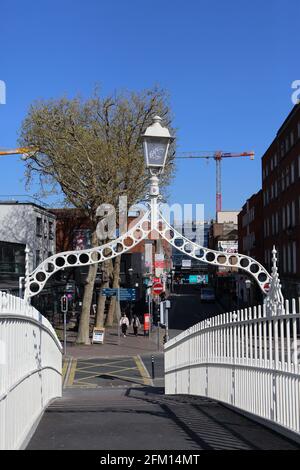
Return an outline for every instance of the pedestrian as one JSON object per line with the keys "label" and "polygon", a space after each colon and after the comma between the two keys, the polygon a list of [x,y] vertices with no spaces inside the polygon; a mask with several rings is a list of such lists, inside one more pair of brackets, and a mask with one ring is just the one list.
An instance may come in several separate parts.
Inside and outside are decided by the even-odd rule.
{"label": "pedestrian", "polygon": [[126,317],[126,313],[123,313],[121,318],[120,321],[121,330],[124,338],[126,335],[127,329],[129,325],[129,321],[127,315]]}
{"label": "pedestrian", "polygon": [[141,325],[138,317],[135,313],[133,316],[132,322],[131,323],[133,327],[133,331],[135,336],[138,336],[138,330]]}

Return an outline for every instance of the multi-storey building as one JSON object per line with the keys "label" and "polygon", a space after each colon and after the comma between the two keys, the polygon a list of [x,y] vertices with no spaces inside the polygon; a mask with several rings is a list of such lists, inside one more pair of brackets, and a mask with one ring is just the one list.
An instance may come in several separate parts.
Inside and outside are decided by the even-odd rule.
{"label": "multi-storey building", "polygon": [[239,237],[238,244],[238,251],[246,254],[259,261],[262,261],[263,257],[263,227],[262,223],[263,211],[263,207],[262,190],[260,190],[247,200],[238,216],[238,233]]}
{"label": "multi-storey building", "polygon": [[[258,193],[249,199],[240,215],[239,234],[240,251],[248,253],[266,266],[271,271],[273,245],[278,250],[279,269],[284,295],[288,297],[299,296],[300,292],[300,104],[297,104],[292,110],[278,131],[275,138],[265,153],[262,158],[262,196]],[[251,217],[250,213],[255,205],[255,219],[244,227],[242,222],[244,217]],[[255,238],[255,245],[251,246],[251,241]]]}
{"label": "multi-storey building", "polygon": [[263,200],[264,262],[270,270],[271,266],[272,249],[275,244],[279,254],[279,270],[284,292],[287,297],[300,295],[300,183],[300,105],[298,104],[292,110],[278,131],[274,140],[262,158],[262,180]]}
{"label": "multi-storey building", "polygon": [[56,249],[56,242],[55,238],[56,222],[55,216],[43,207],[32,202],[2,201],[0,203],[0,288],[8,290],[15,293],[18,291],[18,277],[24,276],[25,268],[25,247],[27,246],[29,250],[29,270],[32,272],[41,261],[55,253]]}
{"label": "multi-storey building", "polygon": [[[185,222],[184,224],[174,221],[174,227],[176,231],[177,231],[191,241],[201,245],[201,246],[208,247],[209,241],[210,226],[210,222],[202,221],[197,221]],[[173,266],[176,274],[197,274],[205,274],[208,272],[208,268],[207,264],[200,260],[192,258],[173,247],[172,250],[172,258]]]}

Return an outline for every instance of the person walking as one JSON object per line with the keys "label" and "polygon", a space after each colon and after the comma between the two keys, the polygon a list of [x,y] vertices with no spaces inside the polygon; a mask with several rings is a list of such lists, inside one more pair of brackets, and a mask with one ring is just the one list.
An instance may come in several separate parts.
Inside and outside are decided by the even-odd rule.
{"label": "person walking", "polygon": [[124,338],[126,336],[127,329],[129,325],[129,320],[125,313],[123,313],[121,318],[120,321],[121,330]]}
{"label": "person walking", "polygon": [[135,336],[138,336],[138,329],[139,329],[141,325],[138,317],[135,313],[133,316],[133,318],[131,323],[133,327],[133,331]]}

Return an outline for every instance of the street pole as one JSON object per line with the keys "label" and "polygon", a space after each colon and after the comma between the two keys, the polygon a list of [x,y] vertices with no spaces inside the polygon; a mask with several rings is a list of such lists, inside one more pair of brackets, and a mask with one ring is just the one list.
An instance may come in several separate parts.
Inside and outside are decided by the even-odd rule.
{"label": "street pole", "polygon": [[166,324],[166,342],[169,341],[169,320],[168,316],[169,312],[168,313],[168,308],[165,308]]}
{"label": "street pole", "polygon": [[66,355],[67,349],[67,320],[66,322],[67,318],[67,313],[65,310],[64,315],[64,355]]}
{"label": "street pole", "polygon": [[120,287],[118,287],[117,290],[117,306],[116,304],[118,315],[117,313],[118,323],[117,327],[118,329],[118,345],[120,345],[120,313]]}

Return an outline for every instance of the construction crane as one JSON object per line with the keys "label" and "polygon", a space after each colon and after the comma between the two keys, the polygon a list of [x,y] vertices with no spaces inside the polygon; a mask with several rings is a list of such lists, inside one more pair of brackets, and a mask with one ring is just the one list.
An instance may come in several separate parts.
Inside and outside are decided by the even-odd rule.
{"label": "construction crane", "polygon": [[38,149],[37,147],[20,147],[22,148],[10,149],[6,149],[0,148],[0,156],[15,155],[19,154],[26,155],[30,155],[35,153],[39,150]]}
{"label": "construction crane", "polygon": [[252,160],[254,159],[254,152],[252,151],[250,152],[236,153],[217,151],[208,153],[208,151],[206,155],[199,155],[203,152],[184,152],[177,155],[176,154],[176,158],[183,158],[181,159],[187,158],[196,159],[200,158],[209,159],[214,159],[216,162],[216,212],[222,211],[222,202],[221,181],[221,163],[223,158],[248,157]]}

